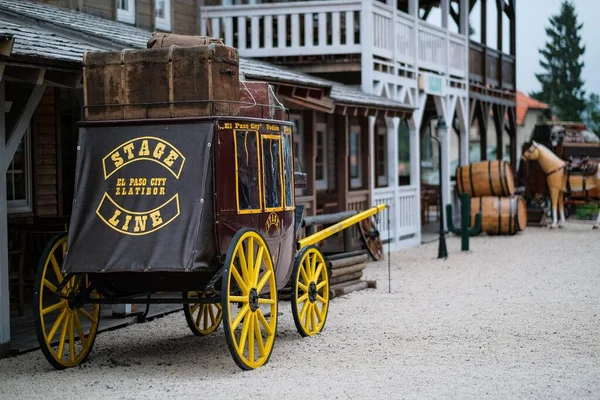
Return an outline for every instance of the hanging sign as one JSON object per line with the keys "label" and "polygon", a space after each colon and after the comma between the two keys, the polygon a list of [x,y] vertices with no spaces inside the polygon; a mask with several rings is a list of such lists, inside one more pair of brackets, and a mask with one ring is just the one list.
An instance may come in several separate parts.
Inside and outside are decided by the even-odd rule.
{"label": "hanging sign", "polygon": [[419,77],[418,84],[419,82],[419,89],[423,91],[428,94],[440,96],[445,96],[445,78],[439,75],[428,73],[422,73]]}

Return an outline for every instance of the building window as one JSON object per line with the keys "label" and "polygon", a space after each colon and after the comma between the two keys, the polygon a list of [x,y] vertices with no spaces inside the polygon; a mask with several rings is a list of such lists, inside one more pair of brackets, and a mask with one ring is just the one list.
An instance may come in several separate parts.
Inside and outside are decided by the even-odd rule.
{"label": "building window", "polygon": [[361,131],[360,126],[356,125],[351,126],[350,135],[349,157],[350,161],[350,184],[351,188],[360,188],[362,185],[361,160]]}
{"label": "building window", "polygon": [[387,187],[389,183],[388,178],[388,157],[387,132],[387,128],[385,124],[379,123],[376,126],[375,144],[376,158],[376,165],[377,187]]}
{"label": "building window", "polygon": [[117,20],[124,23],[135,24],[136,17],[135,4],[135,0],[117,0]]}
{"label": "building window", "polygon": [[28,128],[16,151],[11,163],[7,171],[7,208],[9,213],[28,212],[32,210],[31,203],[32,205],[31,175],[30,138],[30,129]]}
{"label": "building window", "polygon": [[318,190],[325,190],[328,188],[327,175],[327,157],[326,159],[327,150],[326,123],[317,123],[316,136],[316,147],[315,170],[315,185]]}
{"label": "building window", "polygon": [[155,0],[155,28],[165,31],[172,31],[171,14],[171,0]]}

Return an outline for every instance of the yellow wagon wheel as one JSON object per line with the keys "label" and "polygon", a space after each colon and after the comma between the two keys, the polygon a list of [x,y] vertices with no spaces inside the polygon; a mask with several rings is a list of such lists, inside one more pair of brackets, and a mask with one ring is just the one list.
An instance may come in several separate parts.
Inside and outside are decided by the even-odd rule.
{"label": "yellow wagon wheel", "polygon": [[[40,260],[37,272],[33,298],[33,314],[36,331],[41,350],[48,361],[57,369],[62,369],[75,366],[86,360],[93,346],[96,336],[99,322],[100,304],[92,304],[84,305],[74,301],[73,296],[85,288],[88,280],[85,274],[71,275],[66,282],[62,269],[67,250],[67,234],[62,234],[55,237],[47,246]],[[94,291],[90,297],[99,298],[98,294]]]}
{"label": "yellow wagon wheel", "polygon": [[311,246],[302,250],[296,257],[292,274],[292,283],[291,302],[292,312],[297,330],[303,337],[312,336],[322,331],[325,324],[328,312],[329,300],[329,276],[323,255],[317,247]]}
{"label": "yellow wagon wheel", "polygon": [[[220,303],[199,303],[184,304],[184,312],[187,323],[190,329],[195,335],[200,336],[209,335],[217,329],[222,319],[222,307]],[[184,299],[197,297],[200,296],[205,298],[206,297],[205,293],[200,294],[199,292],[184,292],[183,297]]]}
{"label": "yellow wagon wheel", "polygon": [[261,234],[253,229],[246,228],[237,232],[229,246],[224,266],[222,288],[223,325],[227,344],[234,360],[239,367],[245,370],[250,370],[260,367],[266,363],[270,357],[273,347],[277,324],[277,293],[275,273],[271,256],[268,248]]}

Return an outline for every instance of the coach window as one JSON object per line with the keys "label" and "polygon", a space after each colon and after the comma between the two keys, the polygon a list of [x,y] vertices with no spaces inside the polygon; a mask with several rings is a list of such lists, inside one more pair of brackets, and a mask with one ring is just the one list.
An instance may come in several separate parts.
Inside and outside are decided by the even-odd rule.
{"label": "coach window", "polygon": [[234,133],[236,156],[236,184],[237,190],[236,194],[238,211],[240,214],[261,212],[261,199],[259,185],[260,168],[258,160],[258,132],[252,131],[236,130]]}
{"label": "coach window", "polygon": [[275,135],[262,135],[262,144],[263,166],[262,164],[263,171],[264,189],[265,211],[280,211],[283,209],[282,202],[283,177],[281,165],[281,140],[279,136]]}
{"label": "coach window", "polygon": [[292,145],[292,140],[290,134],[283,134],[283,166],[284,170],[285,202],[285,208],[289,209],[293,208],[293,192],[292,194],[294,184],[293,179],[293,168]]}

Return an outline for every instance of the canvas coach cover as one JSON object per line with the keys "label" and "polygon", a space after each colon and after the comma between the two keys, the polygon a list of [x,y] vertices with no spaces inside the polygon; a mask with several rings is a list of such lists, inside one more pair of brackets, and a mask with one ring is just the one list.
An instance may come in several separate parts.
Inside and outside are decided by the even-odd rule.
{"label": "canvas coach cover", "polygon": [[90,126],[81,128],[79,139],[73,212],[69,230],[67,257],[64,264],[67,272],[92,272],[194,271],[208,269],[216,254],[214,235],[212,153],[213,121],[191,123],[119,126]]}

